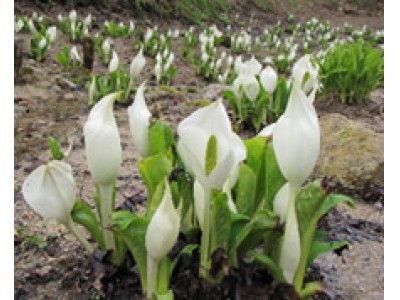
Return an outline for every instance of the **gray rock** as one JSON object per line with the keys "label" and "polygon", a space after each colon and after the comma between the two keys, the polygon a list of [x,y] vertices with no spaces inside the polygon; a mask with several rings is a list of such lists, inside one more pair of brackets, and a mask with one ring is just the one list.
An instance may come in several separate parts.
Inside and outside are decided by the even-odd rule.
{"label": "gray rock", "polygon": [[384,184],[384,138],[383,133],[377,133],[369,129],[364,124],[349,119],[337,113],[333,113],[322,117],[320,120],[321,136],[321,149],[319,159],[315,171],[315,176],[320,177],[324,175],[331,176],[347,187],[354,188],[363,188],[367,183]]}

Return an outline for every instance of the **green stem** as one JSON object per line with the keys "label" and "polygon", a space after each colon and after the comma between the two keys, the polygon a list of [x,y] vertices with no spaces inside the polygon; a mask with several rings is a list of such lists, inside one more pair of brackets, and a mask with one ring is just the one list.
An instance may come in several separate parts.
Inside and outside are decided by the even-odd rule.
{"label": "green stem", "polygon": [[124,97],[125,101],[128,99],[131,89],[131,86],[133,82],[133,78],[131,77],[130,76],[129,84],[128,86]]}
{"label": "green stem", "polygon": [[100,199],[100,210],[103,232],[106,249],[115,249],[115,244],[114,235],[111,230],[112,224],[113,198],[113,184],[107,184],[103,185],[99,185]]}
{"label": "green stem", "polygon": [[150,257],[152,256],[147,255],[147,298],[150,300],[153,293],[156,293],[157,286],[158,266],[158,262],[157,262]]}
{"label": "green stem", "polygon": [[201,253],[200,274],[206,278],[208,273],[208,265],[210,253],[209,254],[210,248],[210,220],[211,208],[210,201],[211,195],[211,191],[208,187],[204,189],[204,211],[203,226],[203,230],[201,238]]}
{"label": "green stem", "polygon": [[76,226],[71,217],[69,216],[65,225],[68,229],[77,239],[84,247],[89,253],[93,253],[93,247],[87,240]]}

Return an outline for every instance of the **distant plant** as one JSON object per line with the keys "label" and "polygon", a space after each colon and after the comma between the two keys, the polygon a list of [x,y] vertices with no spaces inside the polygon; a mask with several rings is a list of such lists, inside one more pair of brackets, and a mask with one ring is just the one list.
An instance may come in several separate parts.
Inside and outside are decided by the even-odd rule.
{"label": "distant plant", "polygon": [[328,51],[324,58],[320,63],[320,80],[323,87],[322,91],[324,95],[334,97],[338,95],[343,103],[351,104],[355,102],[360,103],[364,101],[370,94],[374,90],[383,83],[384,73],[384,65],[383,50],[379,49],[374,49],[369,45],[361,41],[354,43],[350,43],[338,44]]}
{"label": "distant plant", "polygon": [[112,37],[130,37],[132,34],[135,27],[133,21],[129,21],[129,26],[124,24],[123,22],[118,23],[118,24],[112,21],[105,21],[105,22],[102,28],[102,31],[104,35]]}

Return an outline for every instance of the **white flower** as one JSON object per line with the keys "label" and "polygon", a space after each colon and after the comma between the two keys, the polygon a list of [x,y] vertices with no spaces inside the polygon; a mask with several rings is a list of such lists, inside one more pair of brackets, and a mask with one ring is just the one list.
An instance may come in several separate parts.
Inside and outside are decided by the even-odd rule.
{"label": "white flower", "polygon": [[273,130],[273,145],[278,163],[283,174],[288,181],[292,184],[300,187],[306,179],[311,173],[316,163],[319,154],[320,146],[320,133],[317,115],[314,107],[309,99],[296,83],[294,83],[287,107],[285,112],[278,120]]}
{"label": "white flower", "polygon": [[[178,130],[179,140],[177,148],[188,171],[194,174],[196,178],[200,182],[204,189],[221,188],[226,181],[231,172],[236,160],[236,150],[238,147],[243,148],[243,142],[232,130],[229,118],[223,105],[221,98],[219,100],[207,106],[196,111],[182,121],[178,126]],[[207,146],[212,135],[216,139],[217,149],[217,159],[216,164],[212,170],[206,170],[205,162]]]}
{"label": "white flower", "polygon": [[75,10],[72,10],[69,14],[69,18],[71,22],[71,23],[75,23],[77,16],[77,14]]}
{"label": "white flower", "polygon": [[161,202],[154,214],[148,226],[145,238],[145,242],[147,253],[155,262],[158,262],[167,255],[174,245],[178,237],[180,224],[180,218],[178,212],[175,208],[172,199],[170,188],[168,183],[166,180],[164,194]]}
{"label": "white flower", "polygon": [[110,42],[108,38],[106,38],[103,42],[102,46],[103,52],[106,56],[107,55],[109,54],[111,50],[111,46]]}
{"label": "white flower", "polygon": [[37,31],[34,24],[32,19],[29,19],[28,24],[29,30],[30,30],[32,34],[36,34],[37,32]]}
{"label": "white flower", "polygon": [[244,92],[248,99],[252,101],[255,101],[260,91],[260,87],[259,83],[254,75],[251,75],[246,73],[242,73],[237,77],[233,83],[233,84],[232,88],[237,98],[241,98],[242,94],[241,92]]}
{"label": "white flower", "polygon": [[112,57],[109,64],[109,73],[111,73],[117,70],[119,65],[119,59],[117,54],[114,49],[113,52]]}
{"label": "white flower", "polygon": [[130,76],[132,79],[137,77],[145,66],[145,58],[143,54],[143,48],[141,48],[139,52],[132,61],[130,67]]}
{"label": "white flower", "polygon": [[263,70],[260,74],[260,81],[265,90],[270,94],[272,94],[275,90],[277,83],[277,81],[278,77],[275,71],[272,67],[269,66]]}
{"label": "white flower", "polygon": [[89,27],[91,26],[92,19],[92,15],[89,13],[85,19],[83,21],[84,26]]}
{"label": "white flower", "polygon": [[145,82],[143,82],[138,89],[136,93],[135,98],[133,103],[127,110],[129,118],[130,129],[132,137],[133,143],[136,147],[142,156],[142,157],[146,157],[148,154],[148,139],[151,114],[145,102],[144,93]]}
{"label": "white flower", "polygon": [[40,50],[42,50],[46,47],[47,43],[47,41],[45,37],[42,37],[40,41],[39,42],[38,46]]}
{"label": "white flower", "polygon": [[14,23],[14,28],[15,32],[19,32],[24,26],[24,22],[20,19],[18,19],[18,21]]}
{"label": "white flower", "polygon": [[46,30],[46,34],[48,37],[50,41],[50,42],[54,42],[56,38],[56,35],[57,31],[56,26],[52,26],[50,27]]}
{"label": "white flower", "polygon": [[74,46],[71,48],[70,55],[70,59],[71,61],[75,61],[80,62],[80,57],[77,50],[76,46]]}
{"label": "white flower", "polygon": [[65,162],[54,160],[45,165],[43,165],[34,170],[25,180],[22,187],[22,193],[27,203],[38,213],[44,218],[53,219],[63,223],[66,223],[69,218],[70,213],[76,199],[76,185],[73,178],[71,166]]}
{"label": "white flower", "polygon": [[[307,54],[298,60],[294,65],[292,71],[292,76],[295,82],[308,94],[314,88],[318,87],[318,67],[313,66],[310,59],[311,55]],[[306,77],[308,73],[308,78],[303,84],[303,81]]]}
{"label": "white flower", "polygon": [[120,138],[116,122],[113,113],[113,104],[119,93],[114,93],[106,96],[99,100],[91,110],[84,126],[84,135],[86,151],[86,155],[89,169],[96,184],[113,184],[119,172],[122,161],[122,150],[120,142]]}

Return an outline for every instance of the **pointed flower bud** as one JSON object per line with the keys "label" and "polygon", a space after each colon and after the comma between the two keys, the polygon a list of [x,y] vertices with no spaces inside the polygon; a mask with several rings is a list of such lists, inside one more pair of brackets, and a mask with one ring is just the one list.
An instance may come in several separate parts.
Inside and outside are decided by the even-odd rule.
{"label": "pointed flower bud", "polygon": [[178,212],[174,206],[170,189],[168,182],[166,180],[164,194],[161,203],[155,212],[148,226],[145,238],[145,243],[148,255],[155,261],[157,262],[164,258],[172,248],[177,240],[179,232],[180,220]]}
{"label": "pointed flower bud", "polygon": [[320,131],[317,117],[315,109],[310,101],[300,87],[295,83],[293,86],[288,105],[285,112],[276,123],[273,129],[273,145],[276,155],[277,161],[284,176],[293,185],[300,187],[306,179],[311,173],[316,163],[320,149]]}
{"label": "pointed flower bud", "polygon": [[89,169],[96,184],[113,184],[118,174],[122,160],[122,152],[119,133],[113,113],[113,103],[120,93],[115,93],[104,96],[91,110],[84,126],[84,134],[86,150],[86,155]]}
{"label": "pointed flower bud", "polygon": [[56,26],[52,26],[50,27],[46,30],[46,34],[48,37],[50,41],[50,42],[54,42],[56,38],[56,35],[57,31]]}
{"label": "pointed flower bud", "polygon": [[143,82],[137,90],[133,104],[127,109],[129,118],[130,129],[132,137],[133,142],[142,156],[144,157],[148,155],[148,141],[149,129],[151,114],[145,102],[144,93],[145,82]]}
{"label": "pointed flower bud", "polygon": [[268,66],[261,72],[260,77],[260,81],[265,90],[266,91],[270,94],[272,94],[275,90],[277,83],[278,76],[274,69],[272,67]]}
{"label": "pointed flower bud", "polygon": [[145,58],[143,54],[143,48],[141,48],[139,52],[132,61],[130,67],[130,77],[133,79],[137,77],[145,66]]}
{"label": "pointed flower bud", "polygon": [[70,213],[76,199],[76,185],[73,178],[72,169],[70,165],[62,161],[52,160],[47,165],[43,165],[34,170],[25,180],[22,187],[22,193],[27,203],[38,213],[44,218],[53,219],[63,223],[67,222]]}
{"label": "pointed flower bud", "polygon": [[111,73],[117,70],[119,65],[119,59],[117,54],[114,49],[113,51],[112,58],[110,61],[109,66],[109,73]]}

